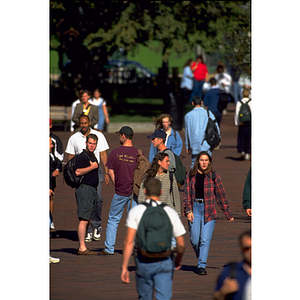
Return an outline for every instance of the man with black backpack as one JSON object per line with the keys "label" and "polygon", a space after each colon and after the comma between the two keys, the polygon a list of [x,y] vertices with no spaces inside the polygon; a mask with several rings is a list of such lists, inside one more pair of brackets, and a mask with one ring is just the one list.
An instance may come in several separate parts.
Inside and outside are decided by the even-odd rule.
{"label": "man with black backpack", "polygon": [[175,236],[177,243],[177,254],[175,260],[175,271],[181,268],[180,264],[185,248],[184,235],[186,231],[182,223],[175,210],[167,205],[164,205],[159,201],[161,192],[161,185],[160,181],[154,178],[149,178],[145,183],[146,202],[136,205],[129,213],[126,223],[128,228],[126,237],[124,241],[123,260],[122,267],[121,280],[125,283],[130,283],[129,276],[128,265],[133,249],[134,241],[136,241],[135,257],[136,269],[136,282],[139,299],[152,299],[154,288],[157,299],[171,299],[174,267],[174,262],[172,258],[171,243],[172,236]]}
{"label": "man with black backpack", "polygon": [[234,119],[236,127],[237,125],[238,127],[237,149],[241,156],[239,160],[250,160],[251,148],[251,108],[252,102],[250,96],[250,92],[248,89],[244,89],[242,94],[243,96],[242,100],[238,101],[236,105],[236,110]]}
{"label": "man with black backpack", "polygon": [[219,145],[221,140],[220,131],[217,121],[213,113],[207,110],[202,107],[202,100],[199,96],[195,96],[192,103],[195,108],[185,115],[184,121],[185,123],[185,138],[186,152],[192,156],[191,168],[193,167],[195,160],[198,154],[202,151],[206,151],[210,155],[212,155],[212,150]]}
{"label": "man with black backpack", "polygon": [[[102,184],[104,181],[107,186],[110,180],[108,173],[108,169],[105,165],[107,161],[107,156],[106,152],[109,148],[107,141],[104,135],[100,132],[91,128],[91,123],[89,118],[86,114],[79,117],[80,130],[74,134],[69,138],[65,152],[66,152],[68,162],[74,157],[82,152],[85,147],[86,137],[90,134],[94,134],[98,137],[98,141],[97,146],[94,153],[97,159],[99,165],[98,172],[98,182],[97,191],[99,199],[92,221],[88,228],[85,240],[85,242],[92,242],[92,240],[98,241],[101,239],[102,221],[101,217],[103,200],[102,193]],[[101,168],[101,164],[103,165]]]}
{"label": "man with black backpack", "polygon": [[89,134],[86,138],[86,148],[78,156],[74,168],[76,176],[84,176],[80,186],[76,189],[75,193],[77,205],[77,212],[79,220],[78,231],[79,248],[77,254],[79,255],[98,254],[94,251],[91,251],[86,247],[85,242],[86,231],[89,223],[93,216],[98,200],[97,188],[98,182],[98,167],[99,167],[97,159],[94,154],[94,152],[97,146],[98,138],[95,134]]}

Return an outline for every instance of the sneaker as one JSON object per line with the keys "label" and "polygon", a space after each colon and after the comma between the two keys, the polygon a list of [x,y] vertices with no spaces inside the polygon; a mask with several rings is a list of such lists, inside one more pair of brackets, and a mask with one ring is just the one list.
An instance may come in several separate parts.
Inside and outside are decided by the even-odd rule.
{"label": "sneaker", "polygon": [[102,227],[101,226],[97,228],[94,228],[93,233],[93,238],[96,242],[97,241],[101,239],[101,231]]}
{"label": "sneaker", "polygon": [[205,268],[200,267],[199,269],[198,267],[198,274],[201,275],[207,275],[207,273],[205,269]]}
{"label": "sneaker", "polygon": [[88,232],[86,238],[85,237],[85,242],[91,242],[92,241],[93,233],[92,232]]}
{"label": "sneaker", "polygon": [[49,259],[49,263],[56,263],[60,262],[60,259],[59,258],[55,258],[50,256]]}
{"label": "sneaker", "polygon": [[55,229],[54,222],[51,222],[50,228],[53,229]]}
{"label": "sneaker", "polygon": [[247,154],[245,154],[245,159],[246,161],[250,161],[250,154],[245,153]]}

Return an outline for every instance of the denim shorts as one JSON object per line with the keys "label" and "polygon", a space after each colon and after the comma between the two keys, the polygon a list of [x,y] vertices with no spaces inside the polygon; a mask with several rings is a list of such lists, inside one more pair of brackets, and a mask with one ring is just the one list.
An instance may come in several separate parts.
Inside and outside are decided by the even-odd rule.
{"label": "denim shorts", "polygon": [[98,197],[97,190],[96,188],[89,185],[83,184],[82,184],[76,189],[75,193],[77,205],[77,211],[78,217],[79,219],[90,220],[92,219],[97,201],[98,201]]}

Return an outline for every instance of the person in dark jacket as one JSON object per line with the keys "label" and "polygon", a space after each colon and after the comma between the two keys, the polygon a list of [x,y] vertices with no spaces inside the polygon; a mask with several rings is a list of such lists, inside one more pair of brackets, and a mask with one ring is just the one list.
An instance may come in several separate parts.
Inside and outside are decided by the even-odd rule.
{"label": "person in dark jacket", "polygon": [[206,92],[203,98],[203,103],[215,116],[217,120],[219,126],[220,128],[220,125],[222,117],[222,111],[221,113],[218,109],[218,106],[220,94],[220,89],[217,85],[217,82],[215,78],[214,77],[209,80],[211,87],[211,89],[210,90]]}

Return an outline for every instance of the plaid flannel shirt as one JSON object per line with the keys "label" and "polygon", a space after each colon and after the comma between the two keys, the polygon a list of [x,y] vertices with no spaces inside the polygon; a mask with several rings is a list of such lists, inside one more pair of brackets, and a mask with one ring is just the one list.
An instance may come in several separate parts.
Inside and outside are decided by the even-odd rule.
{"label": "plaid flannel shirt", "polygon": [[[204,184],[204,201],[205,219],[205,223],[216,219],[217,215],[216,206],[216,202],[224,213],[228,220],[232,219],[231,211],[227,197],[226,192],[221,180],[221,178],[216,172],[215,185],[215,194],[214,191],[214,183],[212,178],[212,174],[211,172],[205,175]],[[195,176],[191,177],[189,172],[186,177],[184,189],[183,208],[184,206],[184,214],[186,217],[188,213],[193,211],[193,206],[195,198],[195,184],[196,178]]]}

